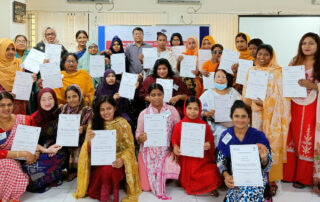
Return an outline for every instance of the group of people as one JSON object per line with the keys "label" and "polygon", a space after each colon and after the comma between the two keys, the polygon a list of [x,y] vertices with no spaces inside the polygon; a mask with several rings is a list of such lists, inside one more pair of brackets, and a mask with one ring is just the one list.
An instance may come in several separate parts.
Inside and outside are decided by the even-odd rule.
{"label": "group of people", "polygon": [[[121,201],[126,202],[138,201],[141,191],[151,191],[158,198],[164,200],[172,198],[166,193],[166,179],[178,180],[188,194],[197,195],[207,193],[213,196],[219,196],[218,188],[224,184],[229,188],[224,201],[261,201],[270,199],[276,194],[278,181],[293,183],[294,188],[303,188],[310,185],[320,195],[320,85],[320,37],[314,33],[306,33],[299,42],[297,54],[288,65],[305,65],[306,79],[299,80],[299,85],[307,89],[307,98],[287,98],[283,96],[282,68],[277,64],[275,52],[271,45],[263,44],[261,39],[250,39],[246,33],[238,33],[235,38],[235,45],[241,59],[252,60],[254,66],[248,70],[246,82],[242,85],[235,83],[239,64],[232,65],[233,75],[219,67],[223,46],[215,42],[211,36],[204,37],[200,47],[197,37],[191,36],[184,42],[180,33],[174,33],[170,40],[170,47],[186,45],[186,51],[177,57],[167,45],[168,41],[165,33],[157,33],[157,49],[158,57],[152,70],[143,69],[144,57],[141,50],[152,46],[143,41],[144,32],[139,26],[132,30],[134,42],[125,48],[119,36],[114,36],[109,49],[99,52],[98,43],[89,39],[88,35],[83,29],[76,33],[77,46],[70,53],[62,45],[60,65],[63,87],[55,89],[43,88],[41,75],[33,73],[32,77],[34,82],[29,102],[17,100],[12,92],[15,75],[17,71],[29,72],[21,65],[28,55],[27,38],[22,35],[17,35],[14,40],[4,38],[0,39],[0,197],[1,201],[18,201],[25,191],[41,193],[46,191],[52,187],[61,185],[64,180],[71,181],[77,177],[77,189],[73,196],[78,199],[87,196],[102,201],[109,201],[112,194],[113,201],[119,201],[119,190],[124,182],[126,195]],[[232,174],[230,145],[258,144],[264,186],[235,186]],[[91,143],[95,136],[95,130],[116,130],[116,159],[111,165],[101,166],[91,166]],[[205,124],[204,158],[191,157],[182,155],[180,148],[183,123]],[[62,147],[56,143],[59,114],[80,114],[79,147]],[[149,114],[162,114],[166,116],[167,146],[155,147],[144,147],[148,137],[144,127],[145,117]],[[111,65],[111,54],[125,53],[126,72],[138,74],[134,99],[128,99],[120,96],[119,91],[122,74],[117,75]],[[11,151],[12,145],[18,125],[24,125],[42,127],[35,155],[26,151]],[[245,98],[249,72],[255,70],[269,72],[269,77],[265,100]],[[198,57],[199,48],[211,50],[212,58],[192,72],[194,78],[179,76],[184,54]],[[91,77],[89,73],[90,55],[105,55],[105,70],[104,77]],[[47,44],[60,44],[55,30],[49,26],[43,33],[43,40],[36,45],[35,49],[44,52]],[[172,97],[168,102],[164,101],[165,89],[156,80],[160,79],[173,79],[173,88]],[[221,107],[226,108],[230,121],[218,123],[215,119],[215,111]],[[214,88],[204,89],[203,78],[214,74]],[[220,96],[229,96],[231,101],[230,106],[220,106],[214,101]],[[45,58],[44,63],[51,62]]]}

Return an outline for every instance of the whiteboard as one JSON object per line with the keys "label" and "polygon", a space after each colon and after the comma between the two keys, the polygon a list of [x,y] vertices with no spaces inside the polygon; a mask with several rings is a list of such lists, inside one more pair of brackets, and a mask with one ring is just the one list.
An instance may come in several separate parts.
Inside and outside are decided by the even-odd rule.
{"label": "whiteboard", "polygon": [[280,66],[287,66],[291,59],[297,54],[298,46],[300,40],[303,35],[308,32],[312,32],[320,34],[320,16],[239,16],[239,32],[243,32],[248,34],[251,39],[256,38],[262,39],[265,44],[270,44],[274,48],[277,58],[277,60]]}

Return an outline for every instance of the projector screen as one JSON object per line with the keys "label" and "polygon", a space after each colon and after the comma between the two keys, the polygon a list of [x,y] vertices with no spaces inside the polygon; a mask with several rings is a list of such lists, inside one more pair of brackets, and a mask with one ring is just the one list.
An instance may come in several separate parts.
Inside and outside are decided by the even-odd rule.
{"label": "projector screen", "polygon": [[298,46],[300,40],[303,35],[308,32],[312,32],[320,34],[320,16],[239,16],[239,32],[243,32],[248,34],[251,39],[256,38],[262,39],[265,44],[270,44],[274,49],[276,53],[278,63],[282,66],[287,66],[291,59],[297,54]]}

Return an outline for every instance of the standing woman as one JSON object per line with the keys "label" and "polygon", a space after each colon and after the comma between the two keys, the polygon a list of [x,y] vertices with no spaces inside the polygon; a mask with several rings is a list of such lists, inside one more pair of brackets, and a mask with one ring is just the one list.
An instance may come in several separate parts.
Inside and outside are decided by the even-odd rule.
{"label": "standing woman", "polygon": [[251,57],[252,56],[255,60],[257,56],[257,50],[260,45],[264,43],[263,42],[262,40],[258,38],[253,38],[255,39],[251,39],[248,44],[249,49]]}
{"label": "standing woman", "polygon": [[[88,127],[85,141],[81,149],[78,166],[78,182],[77,191],[73,195],[76,199],[84,197],[88,193],[89,197],[103,201],[109,201],[111,195],[113,192],[113,201],[119,201],[119,187],[120,181],[126,178],[126,197],[121,200],[123,202],[138,202],[138,198],[141,191],[138,172],[138,166],[136,160],[134,145],[133,135],[131,131],[131,127],[125,119],[121,117],[116,105],[116,101],[112,97],[106,96],[102,96],[95,101],[93,117]],[[116,130],[116,159],[111,165],[101,166],[91,166],[90,162],[91,146],[91,142],[95,135],[94,130]]]}
{"label": "standing woman", "polygon": [[170,40],[170,45],[173,46],[183,46],[184,44],[182,36],[180,33],[173,33]]}
{"label": "standing woman", "polygon": [[69,165],[68,172],[68,176],[67,180],[72,181],[77,175],[77,171],[78,159],[80,152],[80,150],[85,139],[85,134],[87,129],[88,123],[91,118],[92,114],[92,110],[84,100],[84,98],[82,94],[82,92],[79,86],[75,84],[68,86],[65,92],[65,96],[67,100],[67,104],[63,106],[61,114],[79,114],[81,115],[79,132],[79,142],[78,147],[72,147],[68,148],[70,155]]}
{"label": "standing woman", "polygon": [[298,52],[289,65],[304,65],[306,72],[306,79],[299,80],[300,86],[307,88],[307,98],[291,98],[291,111],[292,119],[289,130],[287,150],[287,162],[284,166],[284,181],[294,182],[293,186],[297,188],[302,188],[306,186],[314,185],[314,191],[320,193],[320,130],[319,126],[320,118],[320,101],[319,97],[320,65],[320,40],[318,35],[314,33],[307,33],[300,39]]}
{"label": "standing woman", "polygon": [[202,40],[202,41],[200,49],[206,49],[210,50],[211,49],[214,44],[215,46],[215,40],[209,35],[205,36]]}
{"label": "standing woman", "polygon": [[[252,108],[252,127],[264,132],[270,143],[273,163],[270,172],[270,184],[273,194],[275,194],[277,190],[277,186],[275,182],[283,179],[283,165],[286,161],[286,152],[287,138],[291,116],[290,110],[291,104],[290,99],[283,97],[282,70],[276,61],[276,57],[273,48],[269,45],[264,44],[259,46],[257,53],[256,66],[249,69],[247,75],[247,79],[244,86],[242,95],[244,102]],[[264,102],[260,99],[254,100],[245,97],[249,72],[255,70],[264,71],[269,73],[269,77],[266,95]]]}
{"label": "standing woman", "polygon": [[86,43],[88,42],[89,38],[89,37],[86,31],[84,30],[79,30],[78,32],[77,30],[76,36],[76,40],[78,44],[77,46],[73,48],[70,52],[74,52],[77,56],[79,60],[82,57],[86,50]]}
{"label": "standing woman", "polygon": [[[171,136],[173,128],[180,120],[179,114],[175,108],[163,102],[164,94],[163,88],[160,84],[154,83],[149,87],[148,92],[150,99],[150,105],[140,113],[138,120],[138,124],[136,132],[136,138],[140,144],[140,149],[138,161],[139,163],[139,174],[140,178],[141,186],[144,191],[152,190],[153,193],[160,199],[164,200],[171,199],[171,197],[168,197],[165,190],[166,180],[169,179],[179,179],[180,168],[176,161],[170,145],[171,140]],[[144,118],[146,114],[166,114],[167,142],[167,146],[159,147],[144,147],[144,143],[148,138],[148,134],[144,130]]]}
{"label": "standing woman", "polygon": [[31,121],[29,116],[21,115],[13,115],[13,104],[14,100],[12,95],[5,91],[0,93],[0,132],[1,136],[0,145],[0,201],[20,201],[20,198],[25,191],[27,187],[29,179],[27,175],[23,172],[20,164],[18,160],[14,160],[15,158],[24,157],[27,164],[31,164],[36,161],[36,156],[27,151],[11,151],[11,149],[17,128],[18,125],[30,125]]}
{"label": "standing woman", "polygon": [[214,71],[218,68],[221,57],[223,50],[223,46],[220,44],[214,44],[211,49],[212,59],[205,62],[201,68],[202,68],[201,74],[207,77],[209,76],[210,72],[216,72]]}

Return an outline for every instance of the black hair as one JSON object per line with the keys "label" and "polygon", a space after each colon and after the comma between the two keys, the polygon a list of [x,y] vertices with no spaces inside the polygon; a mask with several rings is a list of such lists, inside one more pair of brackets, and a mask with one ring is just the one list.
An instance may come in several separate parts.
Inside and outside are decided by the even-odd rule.
{"label": "black hair", "polygon": [[1,92],[0,93],[0,100],[4,99],[5,98],[9,99],[13,102],[14,102],[14,98],[13,97],[9,92],[5,91]]}
{"label": "black hair", "polygon": [[17,38],[22,37],[24,38],[26,42],[28,41],[26,36],[24,35],[19,34],[18,36],[17,34],[14,41],[16,42]]}
{"label": "black hair", "polygon": [[245,34],[241,32],[237,34],[235,38],[236,39],[239,37],[243,38],[247,43],[248,41],[246,34]]}
{"label": "black hair", "polygon": [[80,95],[81,97],[81,92],[78,91],[80,90],[73,85],[70,85],[66,88],[65,93],[65,98],[67,98],[67,92],[69,91],[73,91],[77,93],[79,97],[79,101],[81,99]]}
{"label": "black hair", "polygon": [[155,82],[151,84],[148,89],[148,93],[149,95],[152,91],[153,90],[157,89],[161,91],[163,94],[164,92],[164,90],[161,84]]}
{"label": "black hair", "polygon": [[159,78],[159,76],[157,72],[158,68],[160,65],[164,65],[168,68],[168,72],[167,77],[173,77],[174,75],[174,73],[170,64],[168,60],[164,58],[159,58],[161,59],[156,60],[155,64],[154,64],[152,76],[155,78]]}
{"label": "black hair", "polygon": [[86,31],[84,30],[79,30],[78,32],[77,30],[76,36],[76,40],[80,34],[84,34],[88,39],[89,37]]}
{"label": "black hair", "polygon": [[117,109],[115,110],[114,114],[114,118],[115,118],[121,115],[119,109],[118,111],[117,103],[113,98],[112,96],[103,95],[95,100],[94,102],[93,109],[93,116],[91,122],[93,131],[94,130],[104,130],[104,124],[105,120],[101,117],[100,112],[100,105],[106,102],[110,104]]}
{"label": "black hair", "polygon": [[179,33],[174,33],[171,35],[170,44],[172,47],[172,42],[175,36],[179,38],[180,42],[179,46],[180,45],[184,45],[183,38],[182,40],[182,35]]}
{"label": "black hair", "polygon": [[257,51],[257,55],[258,53],[261,49],[264,49],[269,52],[270,56],[273,57],[273,49],[271,45],[267,44],[262,44],[258,47]]}
{"label": "black hair", "polygon": [[241,100],[236,100],[232,106],[231,109],[230,117],[232,120],[233,113],[234,115],[235,110],[241,108],[239,109],[244,109],[247,113],[249,118],[251,119],[252,112],[251,108],[247,105]]}
{"label": "black hair", "polygon": [[157,41],[161,35],[162,36],[163,36],[167,39],[166,33],[165,35],[163,32],[157,32]]}
{"label": "black hair", "polygon": [[186,108],[190,103],[195,102],[198,104],[199,108],[201,108],[201,104],[199,99],[195,96],[191,96],[187,98],[185,106]]}
{"label": "black hair", "polygon": [[211,47],[211,51],[212,53],[214,49],[218,47],[222,50],[223,50],[223,46],[220,44],[216,44]]}
{"label": "black hair", "polygon": [[233,86],[233,79],[234,81],[233,75],[232,75],[224,70],[225,69],[217,69],[215,70],[214,79],[216,76],[217,72],[221,71],[222,72],[226,75],[227,81],[227,88],[229,88]]}
{"label": "black hair", "polygon": [[135,27],[132,32],[133,35],[135,31],[141,31],[143,35],[144,32],[142,28],[140,27]]}
{"label": "black hair", "polygon": [[248,44],[248,46],[252,45],[256,45],[258,48],[262,43],[263,45],[263,41],[262,40],[258,38],[254,38],[253,40],[252,38]]}

